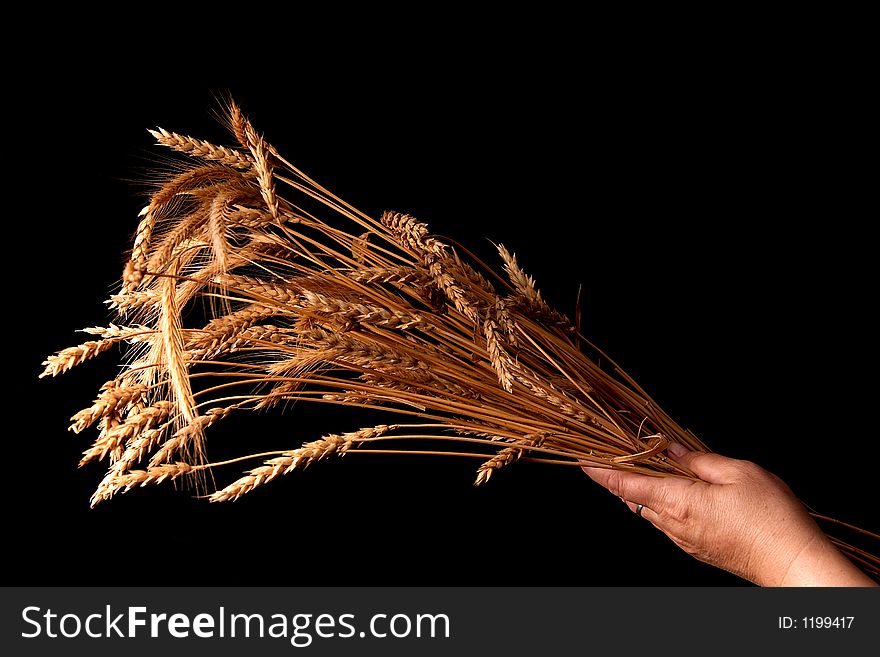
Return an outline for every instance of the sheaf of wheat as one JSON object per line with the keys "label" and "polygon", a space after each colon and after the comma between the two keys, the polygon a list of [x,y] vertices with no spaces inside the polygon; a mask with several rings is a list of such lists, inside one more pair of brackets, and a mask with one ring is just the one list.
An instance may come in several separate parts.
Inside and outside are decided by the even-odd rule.
{"label": "sheaf of wheat", "polygon": [[[638,384],[580,334],[579,327],[546,303],[533,280],[504,246],[498,246],[499,272],[407,214],[388,212],[373,218],[351,206],[300,171],[263,138],[233,102],[228,117],[237,144],[226,147],[161,129],[149,131],[160,145],[188,156],[188,164],[168,177],[143,208],[120,290],[108,302],[119,318],[108,326],[85,329],[94,338],[48,357],[43,376],[55,376],[118,345],[124,346],[124,369],[102,387],[93,403],[72,417],[71,430],[77,433],[96,426],[97,437],[80,462],[105,461],[108,470],[91,499],[94,505],[137,486],[183,479],[203,489],[207,470],[232,462],[212,463],[207,456],[208,429],[229,415],[280,407],[291,401],[359,407],[367,418],[393,411],[396,422],[310,437],[286,451],[245,455],[232,461],[256,461],[241,477],[206,494],[214,502],[232,501],[300,467],[350,454],[452,454],[476,460],[475,484],[483,484],[518,461],[617,468],[659,476],[694,476],[663,453],[670,440],[700,451],[709,448],[669,417]],[[866,570],[877,569],[877,558],[838,542]],[[191,308],[207,308],[207,316],[193,323]],[[300,403],[292,415],[309,411]]]}

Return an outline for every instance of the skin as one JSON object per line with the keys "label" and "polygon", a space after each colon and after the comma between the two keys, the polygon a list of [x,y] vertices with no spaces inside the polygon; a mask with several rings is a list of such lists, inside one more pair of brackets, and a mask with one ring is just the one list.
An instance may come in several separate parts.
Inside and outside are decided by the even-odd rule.
{"label": "skin", "polygon": [[809,515],[802,504],[783,481],[754,463],[729,458],[714,454],[691,451],[673,442],[667,450],[669,456],[694,472],[702,481],[655,477],[608,469],[587,467],[582,468],[588,476],[620,498],[635,512],[638,504],[643,504],[642,517],[659,529],[687,553],[704,562],[723,569],[762,586],[878,586],[875,582],[856,567],[838,551]]}

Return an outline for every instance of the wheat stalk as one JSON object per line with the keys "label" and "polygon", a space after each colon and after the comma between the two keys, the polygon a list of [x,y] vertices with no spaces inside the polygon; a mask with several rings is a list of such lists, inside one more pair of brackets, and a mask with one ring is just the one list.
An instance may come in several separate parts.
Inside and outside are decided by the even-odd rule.
{"label": "wheat stalk", "polygon": [[354,445],[382,435],[396,428],[394,425],[380,425],[339,435],[332,434],[315,441],[306,443],[300,448],[284,453],[268,461],[262,466],[252,469],[248,474],[210,496],[211,501],[218,502],[235,500],[257,487],[269,482],[279,475],[286,474],[298,468],[304,468],[315,462],[336,454],[341,455],[345,453]]}

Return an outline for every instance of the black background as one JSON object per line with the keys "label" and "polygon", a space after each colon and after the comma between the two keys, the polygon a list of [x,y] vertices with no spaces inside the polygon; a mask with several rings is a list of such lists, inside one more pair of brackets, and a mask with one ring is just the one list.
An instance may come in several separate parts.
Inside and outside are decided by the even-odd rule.
{"label": "black background", "polygon": [[[549,36],[539,46],[512,36],[500,48],[475,49],[478,37],[451,35],[415,54],[419,39],[366,39],[330,58],[317,46],[299,48],[295,38],[277,55],[254,48],[178,43],[172,53],[147,52],[148,66],[110,48],[87,54],[77,43],[60,44],[50,67],[11,73],[13,121],[6,137],[10,152],[26,159],[6,220],[20,263],[9,265],[10,348],[5,440],[13,446],[5,486],[14,584],[540,584],[617,585],[742,584],[741,580],[694,561],[576,469],[519,464],[478,490],[472,486],[474,463],[447,459],[352,457],[292,474],[232,504],[209,505],[167,485],[134,491],[89,511],[88,497],[103,475],[100,467],[74,467],[90,436],[67,433],[68,417],[91,402],[99,385],[116,373],[113,353],[55,380],[36,380],[44,355],[80,341],[74,330],[108,321],[104,299],[115,286],[145,197],[143,181],[168,158],[144,130],[154,126],[228,143],[213,117],[220,96],[231,92],[271,143],[302,169],[365,212],[408,211],[491,260],[493,240],[513,249],[552,303],[569,314],[582,284],[585,333],[627,369],[667,411],[721,453],[757,461],[786,480],[807,503],[824,513],[878,530],[873,494],[874,385],[864,380],[875,364],[870,311],[876,299],[866,225],[875,216],[859,202],[869,182],[861,159],[865,126],[859,84],[821,58],[783,50],[758,54],[734,40],[720,53],[665,44],[635,52],[627,41],[604,48]],[[231,419],[210,434],[210,456],[292,447],[326,432],[363,426],[345,412],[321,415],[299,406],[285,415]],[[238,477],[236,466],[218,474],[218,484]]]}

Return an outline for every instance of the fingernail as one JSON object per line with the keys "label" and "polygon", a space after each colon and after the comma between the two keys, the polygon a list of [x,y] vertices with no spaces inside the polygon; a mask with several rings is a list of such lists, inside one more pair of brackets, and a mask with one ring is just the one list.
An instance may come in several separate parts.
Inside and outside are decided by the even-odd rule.
{"label": "fingernail", "polygon": [[688,449],[680,444],[675,442],[670,442],[667,448],[669,454],[676,458],[680,457],[688,453]]}

